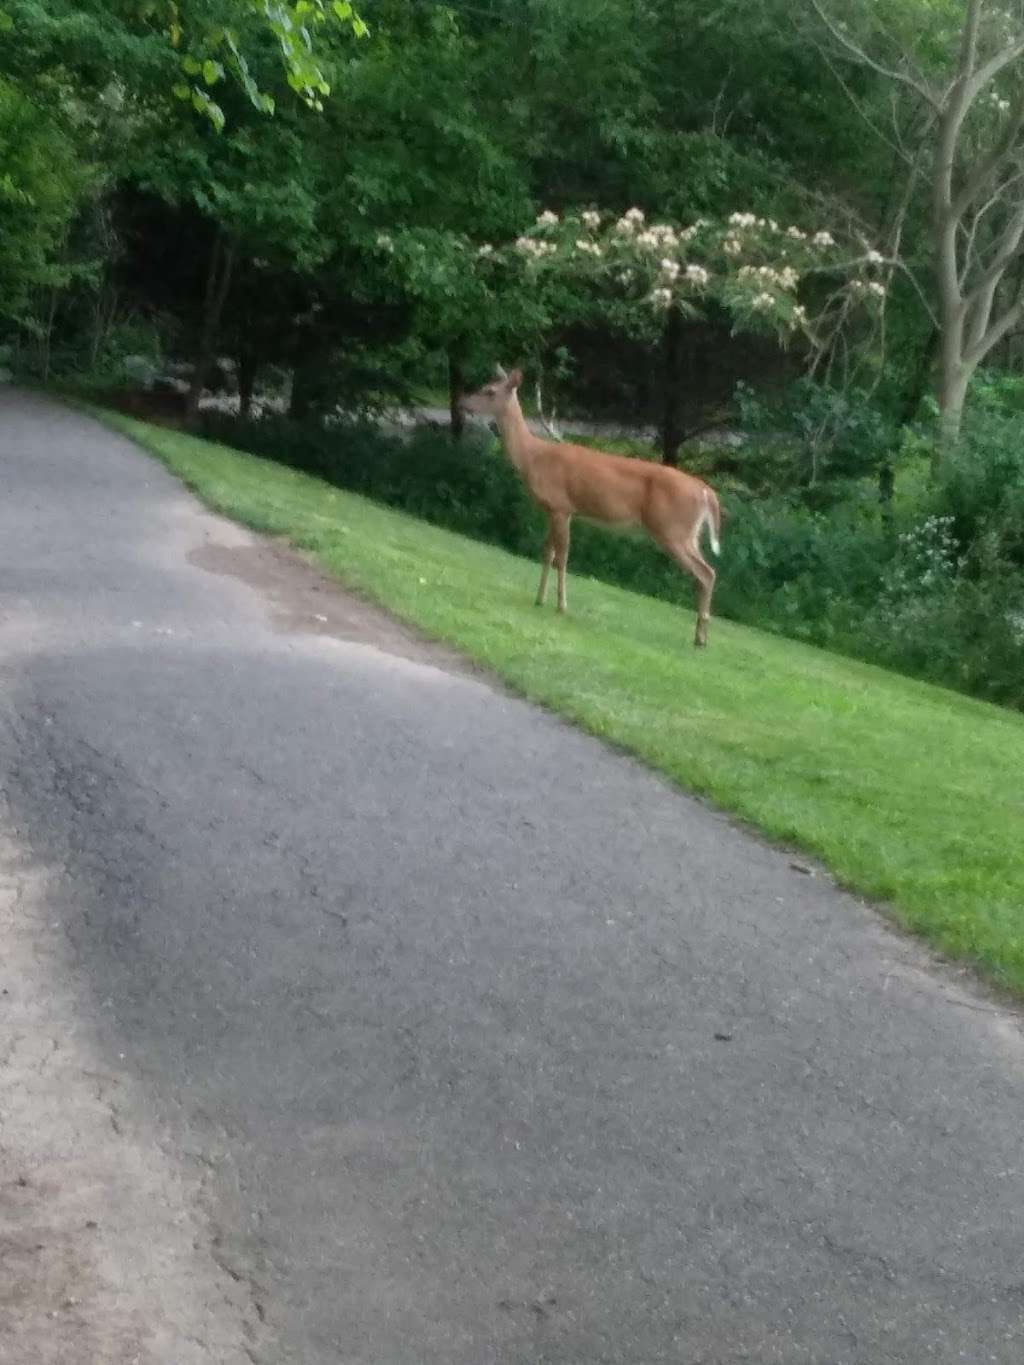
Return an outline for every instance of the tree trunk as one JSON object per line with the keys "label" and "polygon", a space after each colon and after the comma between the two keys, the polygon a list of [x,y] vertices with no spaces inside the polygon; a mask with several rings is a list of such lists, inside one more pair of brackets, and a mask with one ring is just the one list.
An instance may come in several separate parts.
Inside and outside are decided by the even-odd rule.
{"label": "tree trunk", "polygon": [[48,383],[50,376],[52,345],[52,340],[58,304],[58,294],[55,286],[50,291],[46,318],[40,340],[40,366],[43,383]]}
{"label": "tree trunk", "polygon": [[251,416],[253,395],[257,369],[257,362],[255,356],[248,351],[238,357],[239,417],[244,420]]}
{"label": "tree trunk", "polygon": [[661,451],[663,463],[677,465],[679,448],[682,440],[681,400],[679,377],[682,342],[682,315],[674,306],[667,312],[662,340],[663,380],[663,401],[661,431]]}
{"label": "tree trunk", "polygon": [[460,354],[455,348],[451,348],[448,353],[449,404],[450,418],[450,428],[452,440],[458,442],[462,437],[465,426],[465,416],[460,405],[461,400],[465,392],[464,374]]}
{"label": "tree trunk", "polygon": [[944,337],[939,394],[939,440],[932,462],[931,474],[933,478],[937,477],[943,465],[952,458],[960,438],[964,408],[972,371],[952,349],[946,346]]}
{"label": "tree trunk", "polygon": [[230,286],[234,262],[234,248],[232,243],[224,241],[222,234],[218,231],[211,250],[207,276],[201,328],[194,369],[186,399],[185,420],[187,426],[193,427],[197,424],[199,405],[206,377],[213,359],[222,314]]}

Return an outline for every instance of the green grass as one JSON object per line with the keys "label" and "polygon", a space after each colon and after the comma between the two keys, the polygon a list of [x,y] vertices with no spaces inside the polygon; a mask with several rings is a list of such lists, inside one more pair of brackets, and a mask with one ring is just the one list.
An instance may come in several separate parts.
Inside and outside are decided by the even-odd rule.
{"label": "green grass", "polygon": [[971,961],[995,981],[1024,995],[1024,716],[729,622],[714,621],[709,651],[693,650],[691,612],[570,574],[570,616],[533,608],[539,566],[342,492],[303,474],[215,445],[112,415],[104,418],[156,455],[210,506],[261,531],[281,536],[314,555],[328,571],[434,637],[448,641],[522,692],[623,748],[778,840],[818,856],[843,884],[890,907],[893,918],[951,956]]}

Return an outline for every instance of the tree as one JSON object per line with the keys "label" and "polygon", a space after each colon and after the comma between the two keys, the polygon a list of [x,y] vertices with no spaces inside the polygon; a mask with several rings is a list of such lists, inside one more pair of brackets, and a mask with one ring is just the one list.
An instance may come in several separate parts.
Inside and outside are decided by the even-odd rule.
{"label": "tree", "polygon": [[[843,250],[829,229],[808,230],[738,210],[724,224],[701,218],[686,226],[664,222],[650,224],[637,206],[620,216],[592,209],[560,215],[548,209],[512,245],[495,254],[487,245],[477,251],[477,273],[502,269],[517,279],[519,291],[534,302],[533,326],[549,331],[598,312],[613,328],[654,338],[661,334],[669,350],[681,324],[713,306],[731,319],[735,328],[769,334],[782,341],[799,332],[812,353],[826,350],[854,313],[874,312],[886,297],[881,253],[858,246]],[[663,431],[663,457],[674,460],[679,433]]]}
{"label": "tree", "polygon": [[52,118],[19,84],[0,78],[0,321],[22,325],[31,319],[31,307],[39,290],[52,291],[67,282],[70,268],[60,259],[62,246],[81,199],[96,179],[96,170],[76,157],[76,147],[65,124]]}
{"label": "tree", "polygon": [[[893,110],[884,134],[900,161],[907,205],[921,182],[928,184],[934,296],[931,312],[938,331],[938,399],[944,445],[948,449],[959,437],[969,384],[979,366],[1024,317],[1024,281],[1015,270],[1024,240],[1024,15],[986,0],[967,0],[966,7],[945,3],[901,7],[905,24],[879,21],[875,7],[863,8],[840,23],[822,0],[809,0],[828,40],[826,54],[855,64],[885,86]],[[916,20],[919,27],[913,38],[906,25]]]}
{"label": "tree", "polygon": [[458,435],[462,419],[458,404],[466,369],[516,331],[527,300],[496,293],[473,268],[472,244],[507,237],[531,210],[526,159],[493,81],[495,45],[469,33],[455,10],[391,0],[375,10],[375,40],[345,62],[339,94],[327,108],[318,135],[330,173],[325,179],[322,213],[340,253],[353,250],[372,257],[379,297],[390,306],[410,305],[415,311],[414,324],[423,348],[445,357],[453,431]]}
{"label": "tree", "polygon": [[224,111],[211,92],[220,82],[231,81],[260,112],[273,113],[275,100],[255,74],[254,62],[259,62],[268,43],[274,46],[289,86],[306,105],[319,110],[330,88],[316,39],[333,27],[363,38],[369,30],[349,0],[47,0],[5,0],[0,10],[0,31],[11,33],[26,55],[23,62],[61,64],[90,74],[98,89],[111,86],[140,95],[160,96],[168,87],[218,128],[224,127]]}

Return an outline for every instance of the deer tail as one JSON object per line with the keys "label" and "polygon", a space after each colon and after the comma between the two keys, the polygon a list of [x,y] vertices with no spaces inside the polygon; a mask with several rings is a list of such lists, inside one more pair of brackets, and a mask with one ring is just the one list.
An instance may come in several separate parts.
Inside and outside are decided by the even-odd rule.
{"label": "deer tail", "polygon": [[701,516],[701,526],[707,526],[712,550],[716,557],[720,555],[721,518],[720,505],[716,494],[706,486],[703,491],[704,505]]}

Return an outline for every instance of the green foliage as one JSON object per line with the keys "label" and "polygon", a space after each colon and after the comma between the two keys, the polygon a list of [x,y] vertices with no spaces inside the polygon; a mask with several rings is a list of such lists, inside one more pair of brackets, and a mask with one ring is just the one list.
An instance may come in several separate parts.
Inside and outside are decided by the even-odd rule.
{"label": "green foliage", "polygon": [[68,283],[72,275],[70,263],[62,259],[61,249],[81,198],[94,180],[93,170],[79,161],[65,124],[51,117],[21,86],[0,77],[0,323],[32,322],[31,306],[39,291],[56,289]]}
{"label": "green foliage", "polygon": [[849,484],[877,474],[880,464],[889,460],[900,435],[891,418],[866,391],[852,387],[840,389],[805,378],[772,395],[758,394],[747,384],[740,385],[737,396],[739,423],[752,438],[739,475],[748,486],[759,491],[801,489],[807,502],[818,504],[837,501],[850,495]]}

